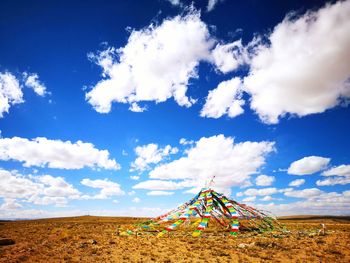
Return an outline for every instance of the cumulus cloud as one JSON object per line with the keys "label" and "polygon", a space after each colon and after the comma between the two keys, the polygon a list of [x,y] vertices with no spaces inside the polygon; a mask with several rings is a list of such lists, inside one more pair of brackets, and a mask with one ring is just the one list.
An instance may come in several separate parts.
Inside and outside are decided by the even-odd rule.
{"label": "cumulus cloud", "polygon": [[339,176],[350,177],[350,165],[340,165],[335,167],[334,167],[328,170],[323,172],[322,175],[325,176]]}
{"label": "cumulus cloud", "polygon": [[0,210],[14,210],[18,209],[22,207],[22,205],[16,202],[16,199],[9,198],[5,198],[4,201],[4,203],[0,206]]}
{"label": "cumulus cloud", "polygon": [[350,165],[344,165],[344,164],[332,168],[328,170],[323,172],[322,175],[328,177],[327,179],[319,180],[315,183],[319,186],[341,185],[350,184]]}
{"label": "cumulus cloud", "polygon": [[94,188],[100,189],[99,193],[93,196],[86,196],[83,198],[88,199],[107,199],[113,196],[117,196],[124,195],[125,193],[121,188],[121,187],[118,183],[110,181],[111,180],[106,179],[100,180],[102,179],[93,180],[86,178],[80,181],[81,184],[89,187]]}
{"label": "cumulus cloud", "polygon": [[7,208],[15,206],[19,207],[16,202],[17,199],[39,205],[46,205],[53,204],[57,206],[65,206],[69,199],[80,199],[81,193],[70,184],[66,182],[64,178],[60,177],[54,177],[50,175],[34,176],[33,175],[27,176],[19,174],[14,171],[8,171],[0,168],[0,196],[11,201],[5,202]]}
{"label": "cumulus cloud", "polygon": [[11,106],[17,104],[24,102],[23,97],[23,95],[20,84],[16,77],[10,73],[6,72],[2,73],[0,71],[0,118],[2,118],[4,113],[8,113]]}
{"label": "cumulus cloud", "polygon": [[175,147],[171,147],[170,145],[166,145],[164,148],[160,148],[157,144],[152,143],[145,145],[136,147],[135,150],[137,157],[134,162],[131,163],[131,166],[130,171],[137,171],[142,172],[146,170],[150,169],[149,163],[150,164],[156,164],[162,161],[163,159],[171,154],[176,154],[179,150]]}
{"label": "cumulus cloud", "polygon": [[42,137],[35,138],[31,140],[24,138],[15,137],[11,138],[0,138],[0,160],[16,160],[24,163],[23,165],[27,167],[35,166],[64,169],[80,169],[86,167],[120,170],[120,165],[114,160],[109,158],[109,152],[106,150],[99,150],[95,148],[93,144],[80,141],[73,143],[69,141],[52,140]]}
{"label": "cumulus cloud", "polygon": [[308,189],[298,190],[294,190],[286,191],[284,194],[284,195],[289,197],[304,198],[310,198],[319,196],[324,193],[324,192],[316,188],[310,188]]}
{"label": "cumulus cloud", "polygon": [[[138,189],[161,190],[171,190],[191,187],[195,189],[199,189],[205,186],[205,182],[208,182],[215,176],[213,187],[217,190],[229,194],[231,186],[246,186],[250,185],[250,176],[257,173],[265,163],[266,156],[274,150],[274,142],[248,142],[235,143],[233,138],[220,135],[208,137],[202,137],[193,147],[185,152],[185,156],[171,162],[157,166],[149,174],[149,178],[158,180],[150,180],[137,184],[134,188]],[[174,180],[180,180],[175,182]]]}
{"label": "cumulus cloud", "polygon": [[137,189],[156,190],[173,190],[180,189],[184,188],[186,184],[182,183],[175,182],[171,181],[163,180],[147,180],[142,182],[141,182],[132,187],[134,188],[132,189]]}
{"label": "cumulus cloud", "polygon": [[268,186],[273,185],[271,184],[275,181],[275,177],[274,176],[260,175],[255,179],[256,185],[261,186]]}
{"label": "cumulus cloud", "polygon": [[323,192],[318,195],[315,195],[308,198],[304,198],[302,201],[278,204],[271,203],[267,205],[258,205],[257,208],[264,209],[272,212],[278,215],[300,215],[304,214],[308,215],[312,214],[319,215],[348,215],[348,211],[350,210],[350,191],[345,191],[341,193],[333,192],[327,193]]}
{"label": "cumulus cloud", "polygon": [[175,194],[173,193],[175,192],[161,191],[151,191],[147,193],[147,195],[152,196],[167,196]]}
{"label": "cumulus cloud", "polygon": [[250,196],[265,196],[274,194],[282,192],[280,190],[274,187],[270,187],[272,188],[266,188],[258,189],[252,188],[248,189],[242,193],[243,195]]}
{"label": "cumulus cloud", "polygon": [[46,86],[39,81],[39,77],[38,74],[34,73],[29,73],[25,72],[23,73],[25,84],[26,86],[33,89],[36,94],[40,96],[45,96],[47,92],[46,90]]}
{"label": "cumulus cloud", "polygon": [[212,51],[211,56],[212,54],[212,62],[219,71],[223,73],[227,73],[232,71],[236,69],[241,65],[247,62],[247,52],[245,46],[244,48],[240,39],[231,43],[226,44],[218,43]]}
{"label": "cumulus cloud", "polygon": [[196,101],[186,95],[188,85],[190,78],[197,78],[197,67],[200,61],[210,59],[210,50],[215,43],[211,38],[207,26],[200,18],[199,12],[190,11],[187,15],[166,19],[159,25],[152,24],[144,29],[132,31],[127,44],[119,49],[111,47],[96,54],[89,54],[90,59],[103,69],[103,78],[86,95],[87,101],[100,113],[109,113],[113,102],[132,104],[141,101],[153,101],[160,103],[172,98],[181,106],[189,107]]}
{"label": "cumulus cloud", "polygon": [[242,92],[240,88],[241,82],[239,78],[233,78],[233,79],[226,81],[221,82],[218,87],[210,91],[206,99],[205,104],[200,113],[200,116],[204,117],[215,118],[219,118],[226,114],[231,118],[235,117],[243,113],[244,111],[242,107],[244,104],[244,100],[242,100]]}
{"label": "cumulus cloud", "polygon": [[297,18],[294,14],[290,14],[279,24],[275,27],[270,35],[266,36],[267,41],[263,38],[254,39],[250,45],[255,47],[250,53],[250,73],[244,80],[244,88],[251,96],[251,108],[256,111],[262,121],[270,124],[277,123],[279,119],[288,113],[293,115],[302,116],[317,113],[321,113],[340,104],[345,99],[349,99],[350,95],[350,47],[350,22],[349,18],[350,12],[350,1],[339,1],[333,5],[329,4],[315,12],[310,11]]}
{"label": "cumulus cloud", "polygon": [[326,169],[330,161],[330,158],[326,158],[317,156],[309,156],[293,162],[289,167],[288,170],[288,174],[299,175],[306,175],[313,174],[322,170]]}
{"label": "cumulus cloud", "polygon": [[245,198],[241,201],[246,202],[254,202],[256,200],[256,196],[250,196]]}
{"label": "cumulus cloud", "polygon": [[350,177],[344,177],[340,176],[342,177],[334,177],[321,180],[317,180],[316,183],[317,186],[326,186],[339,185],[343,185],[350,184]]}
{"label": "cumulus cloud", "polygon": [[298,187],[304,184],[305,182],[305,180],[303,179],[298,179],[291,181],[289,184],[289,186],[294,187]]}

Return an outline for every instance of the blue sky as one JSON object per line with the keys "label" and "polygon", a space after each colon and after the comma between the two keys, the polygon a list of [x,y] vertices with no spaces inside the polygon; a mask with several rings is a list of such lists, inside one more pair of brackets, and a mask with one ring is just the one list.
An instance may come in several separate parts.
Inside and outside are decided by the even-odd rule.
{"label": "blue sky", "polygon": [[278,215],[293,214],[348,214],[350,201],[350,157],[349,122],[350,74],[349,29],[350,1],[330,3],[323,1],[241,1],[178,1],[154,0],[144,1],[0,1],[0,123],[0,218],[29,218],[87,214],[104,215],[157,215],[189,199],[215,175],[214,188],[236,200],[269,210]]}

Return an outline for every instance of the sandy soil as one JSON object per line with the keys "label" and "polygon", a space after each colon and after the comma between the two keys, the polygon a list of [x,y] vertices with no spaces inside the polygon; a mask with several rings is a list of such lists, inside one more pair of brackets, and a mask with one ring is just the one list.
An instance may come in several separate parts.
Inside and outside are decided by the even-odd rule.
{"label": "sandy soil", "polygon": [[[24,221],[6,222],[0,222],[0,238],[10,238],[14,240],[15,244],[0,247],[0,262],[350,262],[350,221],[345,219],[329,218],[312,219],[307,218],[285,219],[281,221],[290,230],[290,234],[272,233],[257,234],[250,232],[242,233],[236,238],[230,238],[223,232],[218,232],[214,229],[209,230],[200,238],[185,236],[186,232],[176,232],[168,237],[158,238],[154,236],[145,234],[138,236],[117,236],[116,231],[117,227],[126,229],[132,224],[144,220],[135,218],[124,218],[92,217],[81,217]],[[316,234],[321,223],[325,223],[327,227],[326,236]]]}

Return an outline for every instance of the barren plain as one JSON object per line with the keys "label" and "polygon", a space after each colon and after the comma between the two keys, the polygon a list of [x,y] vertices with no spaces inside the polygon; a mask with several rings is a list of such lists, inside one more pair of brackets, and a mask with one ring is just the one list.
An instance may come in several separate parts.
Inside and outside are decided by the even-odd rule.
{"label": "barren plain", "polygon": [[[285,225],[289,232],[268,232],[261,234],[253,232],[242,232],[235,238],[229,238],[224,231],[211,227],[199,238],[192,238],[190,233],[178,231],[166,237],[158,238],[149,233],[139,233],[139,235],[123,236],[117,234],[117,230],[132,228],[133,224],[144,221],[142,218],[102,217],[84,216],[82,217],[13,221],[6,221],[0,222],[0,240],[9,239],[14,240],[14,245],[0,245],[0,262],[145,262],[333,262],[350,262],[350,222],[348,217],[309,217],[283,218],[279,221]],[[325,235],[319,234],[321,222],[327,226]]]}

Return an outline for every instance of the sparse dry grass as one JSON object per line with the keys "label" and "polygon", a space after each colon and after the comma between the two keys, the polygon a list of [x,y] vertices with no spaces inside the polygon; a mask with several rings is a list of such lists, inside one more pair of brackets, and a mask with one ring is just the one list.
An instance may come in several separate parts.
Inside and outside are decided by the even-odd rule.
{"label": "sparse dry grass", "polygon": [[[0,237],[12,238],[17,243],[13,245],[0,247],[0,262],[271,262],[350,262],[350,222],[332,219],[302,220],[283,220],[283,222],[291,232],[290,234],[270,233],[261,234],[249,233],[242,233],[236,238],[229,238],[222,234],[214,235],[215,231],[209,231],[201,238],[186,237],[179,233],[169,237],[159,238],[148,235],[123,237],[116,235],[116,227],[120,226],[125,228],[134,223],[143,221],[143,219],[131,218],[87,217],[77,217],[73,218],[67,218],[9,222],[0,222]],[[321,223],[326,223],[328,233],[324,236],[315,235]]]}

